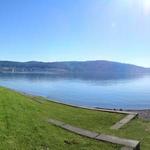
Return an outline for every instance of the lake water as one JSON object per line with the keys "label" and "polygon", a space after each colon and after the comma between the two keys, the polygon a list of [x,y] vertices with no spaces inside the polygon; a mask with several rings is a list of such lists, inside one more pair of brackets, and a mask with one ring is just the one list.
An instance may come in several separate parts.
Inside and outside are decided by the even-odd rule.
{"label": "lake water", "polygon": [[43,96],[48,98],[62,102],[72,104],[83,106],[93,107],[110,108],[134,109],[145,109],[150,108],[150,76],[133,77],[111,78],[93,78],[67,77],[47,75],[21,74],[0,74],[0,86],[4,86],[10,88],[23,92],[35,95]]}

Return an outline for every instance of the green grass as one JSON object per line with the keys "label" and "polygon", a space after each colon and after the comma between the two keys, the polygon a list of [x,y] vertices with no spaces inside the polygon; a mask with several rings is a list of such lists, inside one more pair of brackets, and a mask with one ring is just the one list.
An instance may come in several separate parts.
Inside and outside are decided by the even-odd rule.
{"label": "green grass", "polygon": [[135,118],[137,119],[135,119],[128,124],[126,125],[121,129],[117,131],[112,131],[114,130],[110,131],[108,129],[107,133],[118,136],[128,138],[137,140],[141,141],[141,149],[144,150],[150,150],[150,121],[145,121],[141,119]]}
{"label": "green grass", "polygon": [[45,100],[44,98],[27,96],[21,94],[4,88],[0,88],[0,149],[9,150],[31,150],[29,149],[38,150],[100,150],[115,150],[120,148],[120,146],[97,141],[82,137],[59,128],[54,126],[47,123],[48,118],[57,119],[70,124],[73,125],[101,133],[106,133],[118,136],[125,137],[142,141],[142,149],[149,150],[150,148],[150,123],[142,120],[136,119],[128,124],[124,128],[117,131],[111,130],[110,127],[119,120],[125,116],[123,115],[96,111],[92,111],[83,109],[75,108],[59,104]]}
{"label": "green grass", "polygon": [[[49,102],[44,101],[44,103],[40,103],[36,101],[32,98],[4,88],[0,88],[0,149],[9,150],[18,149],[18,150],[22,149],[47,150],[47,149],[54,150],[75,150],[79,149],[84,150],[96,150],[101,147],[102,150],[109,149],[118,149],[119,146],[114,145],[96,141],[92,140],[76,135],[54,126],[47,123],[47,119],[50,118],[59,119],[69,123],[76,124],[76,121],[83,126],[84,122],[87,124],[87,127],[90,127],[88,121],[93,122],[93,120],[98,126],[102,126],[94,121],[97,116],[97,120],[102,118],[102,122],[106,116],[112,123],[121,117],[120,116],[116,116],[103,113],[96,112],[92,112],[84,110],[80,110]],[[87,119],[89,115],[90,119]],[[107,121],[106,123],[107,127],[108,125]],[[103,123],[102,128],[105,124]]]}

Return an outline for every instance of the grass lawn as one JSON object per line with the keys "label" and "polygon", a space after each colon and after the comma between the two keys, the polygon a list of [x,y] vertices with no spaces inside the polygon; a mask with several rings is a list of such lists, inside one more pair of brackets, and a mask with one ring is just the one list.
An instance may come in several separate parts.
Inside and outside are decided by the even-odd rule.
{"label": "grass lawn", "polygon": [[136,119],[131,122],[123,128],[117,131],[111,130],[110,127],[119,120],[125,116],[123,115],[96,111],[92,111],[83,109],[75,108],[63,105],[58,104],[48,101],[43,98],[39,97],[34,97],[26,96],[16,92],[0,87],[0,149],[9,150],[9,149],[22,150],[26,149],[28,150],[32,149],[37,150],[100,150],[113,150],[120,149],[120,146],[96,141],[76,135],[54,126],[47,123],[48,118],[57,119],[70,124],[73,125],[101,133],[107,133],[113,135],[134,139],[142,141],[142,149],[149,150],[150,148],[150,122]]}

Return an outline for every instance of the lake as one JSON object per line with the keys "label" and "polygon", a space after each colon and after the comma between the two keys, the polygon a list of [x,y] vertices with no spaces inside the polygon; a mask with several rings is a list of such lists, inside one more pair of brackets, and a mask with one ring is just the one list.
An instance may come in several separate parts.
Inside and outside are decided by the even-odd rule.
{"label": "lake", "polygon": [[131,77],[126,76],[110,78],[92,78],[88,77],[88,78],[73,76],[63,76],[32,74],[0,74],[0,86],[4,86],[13,89],[34,95],[43,96],[50,99],[55,100],[62,102],[81,106],[96,107],[104,108],[131,109],[146,109],[150,108],[150,76],[147,75],[143,76],[129,76]]}

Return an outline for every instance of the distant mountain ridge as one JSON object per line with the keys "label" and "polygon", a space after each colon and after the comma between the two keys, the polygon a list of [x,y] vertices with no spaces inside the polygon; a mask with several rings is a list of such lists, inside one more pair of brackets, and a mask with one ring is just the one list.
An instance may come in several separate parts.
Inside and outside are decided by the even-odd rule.
{"label": "distant mountain ridge", "polygon": [[60,74],[75,74],[82,73],[87,74],[85,73],[92,74],[119,74],[117,73],[126,74],[133,74],[146,73],[150,73],[150,68],[146,68],[134,65],[108,61],[102,60],[98,60],[96,61],[76,61],[56,62],[40,62],[36,61],[24,62],[2,61],[0,61],[0,73],[41,73]]}

